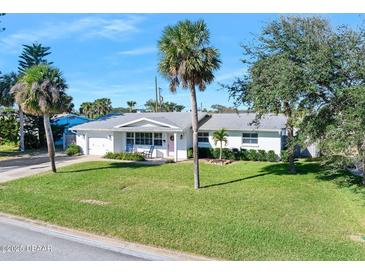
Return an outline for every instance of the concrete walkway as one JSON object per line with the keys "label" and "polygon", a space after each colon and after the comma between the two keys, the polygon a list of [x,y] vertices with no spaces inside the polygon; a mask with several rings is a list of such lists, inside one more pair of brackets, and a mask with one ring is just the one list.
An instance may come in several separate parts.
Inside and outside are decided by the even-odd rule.
{"label": "concrete walkway", "polygon": [[[35,156],[18,158],[5,160],[0,161],[0,183],[32,175],[51,170],[48,154],[40,154]],[[56,164],[57,168],[72,164],[77,163],[94,160],[98,160],[91,156],[80,156],[70,157],[62,153],[56,153]]]}

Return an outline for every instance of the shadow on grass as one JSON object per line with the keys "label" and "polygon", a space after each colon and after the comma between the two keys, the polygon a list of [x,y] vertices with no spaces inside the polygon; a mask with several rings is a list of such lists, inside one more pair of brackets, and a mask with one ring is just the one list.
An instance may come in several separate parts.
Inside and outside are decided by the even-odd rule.
{"label": "shadow on grass", "polygon": [[202,186],[201,188],[205,188],[221,186],[234,183],[239,183],[246,180],[259,177],[263,177],[267,175],[292,176],[305,175],[314,174],[316,179],[320,181],[330,181],[336,184],[339,188],[343,188],[347,187],[352,191],[356,193],[361,193],[365,195],[365,187],[361,184],[362,181],[360,177],[352,175],[351,173],[346,171],[334,173],[329,173],[317,162],[311,162],[307,161],[305,162],[296,162],[296,167],[297,171],[294,175],[288,171],[288,163],[276,163],[268,165],[262,168],[258,174],[251,176],[240,178],[234,180]]}
{"label": "shadow on grass", "polygon": [[158,166],[162,164],[154,164],[134,163],[129,163],[121,162],[123,163],[115,162],[108,162],[108,165],[106,166],[91,168],[82,168],[74,170],[59,171],[58,173],[75,173],[92,171],[101,170],[105,170],[119,168],[126,168],[137,169],[143,167]]}
{"label": "shadow on grass", "polygon": [[241,178],[229,181],[207,185],[200,187],[201,188],[205,188],[216,187],[229,184],[241,182],[245,180],[246,180],[263,176],[267,175],[269,173],[262,173],[255,175]]}

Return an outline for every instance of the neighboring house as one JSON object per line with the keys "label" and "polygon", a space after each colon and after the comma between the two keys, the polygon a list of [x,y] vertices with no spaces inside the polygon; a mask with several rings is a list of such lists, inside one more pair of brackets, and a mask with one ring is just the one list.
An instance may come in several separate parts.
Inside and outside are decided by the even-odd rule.
{"label": "neighboring house", "polygon": [[75,133],[74,133],[68,129],[71,128],[71,127],[85,123],[92,121],[89,118],[82,116],[74,114],[60,114],[53,118],[51,122],[54,125],[60,126],[64,126],[64,130],[63,134],[59,139],[55,140],[55,145],[62,145],[65,147],[70,143],[72,143],[75,138]]}
{"label": "neighboring house", "polygon": [[[132,147],[135,151],[140,152],[148,150],[152,145],[154,146],[153,157],[164,158],[172,158],[176,161],[187,159],[187,150],[192,147],[192,139],[191,116],[191,112],[162,112],[160,113],[129,113],[109,115],[97,120],[72,127],[71,130],[76,132],[76,143],[81,147],[84,154],[97,155],[103,155],[108,152],[120,152],[128,150]],[[257,125],[252,123],[255,118],[255,113],[240,113],[210,114],[199,112],[198,117],[200,127],[198,137],[200,147],[215,147],[212,137],[214,131],[223,128],[227,130],[229,136],[226,147],[233,148],[273,150],[278,156],[284,146],[286,117],[283,115],[267,115],[263,117]]]}

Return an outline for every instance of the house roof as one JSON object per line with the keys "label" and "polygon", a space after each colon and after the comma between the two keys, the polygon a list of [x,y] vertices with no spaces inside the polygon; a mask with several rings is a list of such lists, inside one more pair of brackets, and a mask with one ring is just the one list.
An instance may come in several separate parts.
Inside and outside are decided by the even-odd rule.
{"label": "house roof", "polygon": [[[161,131],[182,130],[191,127],[191,112],[158,112],[156,113],[124,113],[108,115],[93,121],[72,127],[71,130],[100,130],[123,131],[135,130],[137,128],[132,125],[144,120],[145,121],[154,122],[157,124],[157,128]],[[208,114],[201,112],[198,115],[198,120],[201,121]],[[151,127],[148,127],[143,129],[146,130],[151,131]]]}
{"label": "house roof", "polygon": [[253,124],[254,119],[255,121],[256,113],[219,113],[217,114],[212,114],[210,119],[200,126],[199,130],[217,130],[223,128],[227,130],[260,130],[273,131],[280,130],[284,128],[287,121],[286,116],[281,114],[278,115],[270,114],[265,115],[260,119],[258,124]]}

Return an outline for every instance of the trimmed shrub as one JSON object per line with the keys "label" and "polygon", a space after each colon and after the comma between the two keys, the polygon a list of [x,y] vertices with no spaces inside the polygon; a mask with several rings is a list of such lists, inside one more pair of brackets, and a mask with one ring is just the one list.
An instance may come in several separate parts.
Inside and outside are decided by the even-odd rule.
{"label": "trimmed shrub", "polygon": [[247,151],[247,156],[248,160],[253,161],[258,161],[258,155],[257,150],[253,149],[251,149]]}
{"label": "trimmed shrub", "polygon": [[234,160],[240,160],[240,150],[235,148],[233,148],[232,151],[234,156]]}
{"label": "trimmed shrub", "polygon": [[248,151],[247,149],[241,149],[240,152],[240,160],[248,161],[249,160]]}
{"label": "trimmed shrub", "polygon": [[257,160],[260,161],[267,161],[267,154],[265,150],[257,150]]}
{"label": "trimmed shrub", "polygon": [[281,155],[280,157],[282,162],[289,162],[289,159],[287,150],[283,150],[281,151]]}
{"label": "trimmed shrub", "polygon": [[[213,149],[211,148],[199,147],[198,150],[198,154],[199,158],[214,158],[213,151]],[[193,148],[189,148],[187,151],[187,157],[189,158],[193,158]]]}
{"label": "trimmed shrub", "polygon": [[68,156],[80,155],[81,153],[81,147],[75,144],[71,144],[67,147],[66,151],[65,151]]}
{"label": "trimmed shrub", "polygon": [[271,162],[275,162],[279,159],[278,158],[277,156],[273,150],[269,150],[267,153],[267,161]]}
{"label": "trimmed shrub", "polygon": [[117,153],[109,152],[105,154],[104,158],[110,159],[123,160],[140,161],[145,161],[145,159],[142,154],[137,153],[121,152]]}

